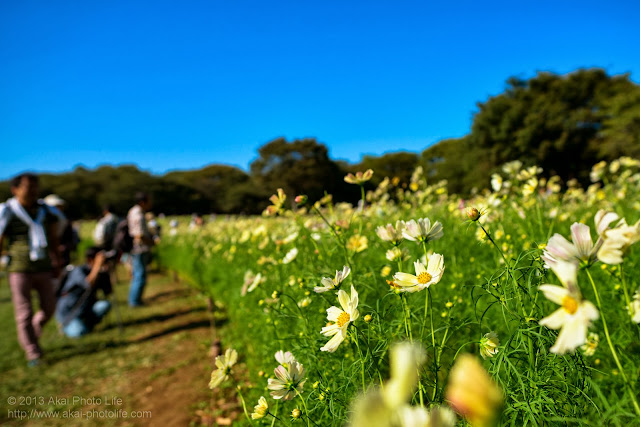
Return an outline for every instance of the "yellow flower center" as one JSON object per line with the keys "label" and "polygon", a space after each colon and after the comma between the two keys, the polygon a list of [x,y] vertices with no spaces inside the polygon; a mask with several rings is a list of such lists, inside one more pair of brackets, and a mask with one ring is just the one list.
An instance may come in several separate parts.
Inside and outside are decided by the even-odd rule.
{"label": "yellow flower center", "polygon": [[563,298],[562,303],[563,308],[570,314],[575,314],[578,308],[578,301],[572,297],[568,295]]}
{"label": "yellow flower center", "polygon": [[350,321],[350,316],[348,313],[344,312],[343,312],[338,316],[337,320],[337,324],[339,327],[343,327],[344,325]]}
{"label": "yellow flower center", "polygon": [[427,284],[430,280],[431,282],[432,276],[427,272],[421,272],[417,277],[417,279],[418,283],[423,284]]}

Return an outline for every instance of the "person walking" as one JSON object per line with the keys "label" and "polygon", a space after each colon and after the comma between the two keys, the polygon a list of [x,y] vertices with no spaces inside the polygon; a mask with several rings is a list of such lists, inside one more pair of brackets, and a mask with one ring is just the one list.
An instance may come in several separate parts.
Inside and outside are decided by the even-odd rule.
{"label": "person walking", "polygon": [[[59,249],[57,225],[59,220],[46,204],[38,200],[39,182],[37,175],[26,173],[17,176],[10,181],[10,188],[13,196],[0,206],[0,249],[6,238],[8,245],[8,276],[14,308],[18,340],[26,355],[30,367],[40,364],[43,353],[38,343],[43,327],[54,313],[56,300],[53,279],[59,275],[63,261]],[[32,289],[38,293],[40,309],[34,316],[31,299]]]}
{"label": "person walking", "polygon": [[142,296],[146,283],[147,277],[146,270],[150,255],[150,250],[154,243],[152,236],[148,229],[145,217],[145,213],[151,209],[152,203],[150,196],[146,193],[140,192],[135,195],[136,204],[130,209],[127,215],[127,220],[129,233],[133,240],[133,247],[130,254],[132,270],[132,276],[129,295],[129,305],[132,307],[138,307],[143,305],[142,300]]}

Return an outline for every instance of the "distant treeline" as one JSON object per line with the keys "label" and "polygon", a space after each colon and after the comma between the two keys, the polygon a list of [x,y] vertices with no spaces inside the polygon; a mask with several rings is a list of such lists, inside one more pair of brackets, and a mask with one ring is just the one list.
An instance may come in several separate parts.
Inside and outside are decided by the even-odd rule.
{"label": "distant treeline", "polygon": [[[518,159],[528,166],[535,164],[543,167],[545,176],[556,174],[565,180],[575,178],[587,185],[590,168],[599,160],[612,160],[621,156],[640,157],[640,86],[630,80],[629,75],[611,76],[601,69],[582,69],[564,76],[543,72],[528,80],[509,78],[505,92],[478,104],[470,133],[461,138],[443,140],[419,153],[393,152],[380,156],[365,156],[358,165],[330,159],[326,146],[312,138],[287,142],[283,137],[269,142],[259,149],[259,157],[251,165],[248,173],[236,167],[214,164],[198,170],[170,172],[162,176],[152,175],[133,166],[103,166],[91,171],[81,167],[67,174],[41,174],[41,194],[56,193],[68,202],[67,212],[73,218],[90,218],[98,216],[104,204],[113,204],[117,213],[124,214],[132,204],[135,192],[141,190],[152,193],[155,211],[167,214],[214,213],[253,214],[261,212],[268,203],[267,198],[280,186],[290,195],[306,194],[313,200],[322,197],[325,192],[333,194],[334,200],[357,201],[360,194],[358,188],[343,181],[345,173],[372,168],[376,172],[370,186],[375,186],[385,177],[398,177],[400,185],[408,183],[414,169],[419,165],[423,166],[427,182],[432,183],[447,179],[449,191],[465,195],[471,191],[488,187],[491,175],[505,162]],[[10,197],[8,181],[0,186],[0,200]]]}

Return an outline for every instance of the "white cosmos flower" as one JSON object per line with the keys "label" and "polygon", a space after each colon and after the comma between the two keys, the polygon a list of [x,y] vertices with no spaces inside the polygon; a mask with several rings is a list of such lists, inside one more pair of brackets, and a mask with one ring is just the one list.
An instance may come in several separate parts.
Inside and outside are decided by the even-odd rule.
{"label": "white cosmos flower", "polygon": [[215,364],[218,369],[212,372],[210,382],[208,387],[212,389],[217,387],[224,381],[228,378],[231,371],[232,366],[237,362],[238,355],[235,349],[227,349],[224,355],[217,356],[215,360]]}
{"label": "white cosmos flower", "polygon": [[397,411],[398,422],[401,427],[453,427],[456,423],[456,416],[454,412],[447,407],[435,407],[429,410],[419,406],[412,406],[406,405]]}
{"label": "white cosmos flower", "polygon": [[618,219],[618,215],[613,212],[607,212],[603,210],[599,210],[595,216],[594,221],[599,238],[595,244],[591,238],[589,226],[581,223],[573,223],[571,227],[571,236],[572,242],[570,242],[563,236],[557,233],[550,238],[542,257],[545,262],[547,267],[552,267],[557,261],[586,262],[590,262],[594,259],[598,251],[603,244],[603,236],[612,230],[608,230],[610,223]]}
{"label": "white cosmos flower", "polygon": [[503,181],[502,177],[499,174],[495,173],[491,176],[491,183],[492,189],[496,192],[500,191],[502,187]]}
{"label": "white cosmos flower", "polygon": [[385,226],[378,226],[376,229],[376,234],[384,241],[390,242],[395,245],[397,245],[402,241],[403,237],[403,232],[405,228],[405,222],[399,219],[396,223],[395,228],[392,224],[388,224]]}
{"label": "white cosmos flower", "polygon": [[291,352],[287,351],[287,352],[282,351],[284,350],[279,350],[279,351],[275,353],[275,358],[277,362],[285,367],[285,368],[292,364],[293,362],[297,362],[297,361]]}
{"label": "white cosmos flower", "polygon": [[314,292],[319,293],[326,292],[334,289],[338,287],[342,282],[350,273],[350,269],[348,266],[344,266],[342,271],[337,270],[334,279],[327,277],[323,277],[321,280],[321,284],[324,286],[318,286],[314,287]]}
{"label": "white cosmos flower", "polygon": [[598,259],[607,264],[616,265],[622,263],[624,254],[626,253],[630,246],[640,241],[640,220],[631,226],[627,225],[626,220],[623,218],[615,227],[604,231],[604,241],[597,253]]}
{"label": "white cosmos flower", "polygon": [[276,378],[268,378],[268,389],[271,390],[270,395],[276,400],[281,399],[284,401],[291,400],[297,395],[302,393],[304,384],[307,379],[303,379],[305,372],[303,365],[295,361],[286,368],[280,364],[274,371]]}
{"label": "white cosmos flower", "polygon": [[555,330],[561,329],[555,344],[550,349],[551,353],[563,354],[585,344],[588,328],[594,320],[598,319],[599,313],[593,304],[583,299],[577,286],[577,267],[574,263],[560,261],[552,268],[556,273],[565,287],[547,284],[542,285],[539,289],[544,293],[545,297],[561,307],[550,315],[540,320],[539,324]]}
{"label": "white cosmos flower", "polygon": [[439,239],[443,236],[443,229],[442,225],[439,221],[435,221],[432,225],[429,218],[421,218],[417,220],[411,220],[405,223],[405,229],[403,233],[404,238],[421,243]]}
{"label": "white cosmos flower", "polygon": [[634,296],[633,300],[630,305],[629,310],[631,316],[634,323],[640,323],[640,291],[637,291]]}
{"label": "white cosmos flower", "polygon": [[346,337],[349,324],[354,321],[359,317],[359,311],[357,310],[358,302],[358,294],[353,285],[351,285],[351,294],[350,296],[343,290],[338,291],[338,298],[341,308],[333,306],[327,309],[327,318],[331,323],[322,328],[321,332],[324,336],[333,337],[319,350],[323,351],[334,352]]}
{"label": "white cosmos flower", "polygon": [[291,262],[297,257],[298,253],[298,249],[294,247],[294,248],[287,252],[287,253],[283,259],[282,258],[282,263],[285,264],[287,264]]}
{"label": "white cosmos flower", "polygon": [[394,275],[394,281],[396,285],[400,287],[399,291],[408,292],[417,292],[439,282],[444,271],[444,261],[442,255],[434,253],[429,256],[427,267],[426,267],[419,261],[414,262],[415,275],[407,273],[399,272]]}
{"label": "white cosmos flower", "polygon": [[244,283],[241,291],[241,295],[246,295],[246,293],[249,293],[256,289],[260,284],[264,282],[264,279],[261,273],[255,274],[249,269],[244,276]]}

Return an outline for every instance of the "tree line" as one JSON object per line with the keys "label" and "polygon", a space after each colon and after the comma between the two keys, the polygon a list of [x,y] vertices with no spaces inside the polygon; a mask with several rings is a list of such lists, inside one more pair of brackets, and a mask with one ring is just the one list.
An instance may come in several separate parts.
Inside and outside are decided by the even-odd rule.
{"label": "tree line", "polygon": [[[613,76],[598,68],[580,70],[564,75],[542,72],[530,79],[509,78],[505,91],[477,105],[470,133],[461,138],[445,139],[419,152],[392,152],[379,156],[365,155],[357,165],[331,159],[327,147],[313,137],[288,141],[279,137],[258,149],[259,155],[247,171],[229,165],[213,164],[197,170],[173,171],[160,176],[143,171],[132,165],[100,167],[94,170],[78,167],[67,174],[40,174],[42,194],[56,193],[68,202],[67,213],[73,218],[97,218],[105,204],[111,204],[117,213],[124,214],[132,204],[135,192],[141,190],[149,192],[154,199],[154,211],[169,214],[207,213],[254,214],[261,212],[268,203],[267,199],[278,188],[283,188],[288,195],[307,194],[312,201],[330,192],[336,200],[355,202],[360,197],[359,189],[345,183],[342,178],[348,173],[371,168],[376,172],[369,186],[374,187],[385,177],[396,178],[399,185],[407,185],[416,166],[423,166],[428,183],[447,180],[449,191],[465,195],[474,190],[489,187],[490,175],[506,162],[519,159],[525,165],[540,165],[547,176],[555,174],[566,180],[574,178],[586,186],[591,166],[601,160],[612,160],[621,156],[640,157],[640,86],[633,82],[628,74]],[[0,184],[0,200],[10,197],[8,181]]]}

